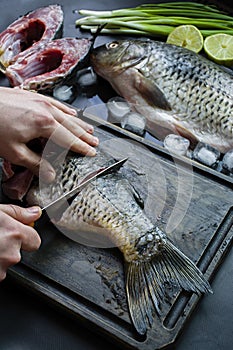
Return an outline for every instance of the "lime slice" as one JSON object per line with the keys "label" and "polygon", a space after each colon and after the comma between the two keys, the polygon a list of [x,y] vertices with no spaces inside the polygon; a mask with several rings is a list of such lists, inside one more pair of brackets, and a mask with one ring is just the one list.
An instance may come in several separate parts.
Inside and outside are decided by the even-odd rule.
{"label": "lime slice", "polygon": [[209,58],[215,62],[222,65],[229,66],[233,65],[233,36],[228,34],[215,34],[207,37],[206,38],[204,42],[204,49]]}
{"label": "lime slice", "polygon": [[201,33],[198,29],[198,28],[193,25],[182,25],[177,27],[168,35],[167,39],[167,43],[172,44],[179,46],[184,47],[197,53],[201,51],[203,47],[203,37]]}

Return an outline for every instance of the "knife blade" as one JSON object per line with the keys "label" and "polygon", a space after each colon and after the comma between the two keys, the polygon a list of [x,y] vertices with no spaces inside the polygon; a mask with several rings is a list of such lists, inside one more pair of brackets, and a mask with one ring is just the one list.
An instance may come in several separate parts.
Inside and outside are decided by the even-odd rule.
{"label": "knife blade", "polygon": [[[59,203],[60,202],[65,199],[67,200],[71,198],[75,195],[77,194],[86,186],[91,182],[97,178],[105,175],[113,171],[118,171],[128,159],[127,157],[117,161],[110,165],[106,167],[102,167],[97,170],[90,173],[83,178],[80,183],[71,190],[65,193],[53,201],[41,208],[42,212],[43,212],[50,208],[54,206],[56,207]],[[29,224],[29,226],[34,227],[34,222],[33,222]]]}
{"label": "knife blade", "polygon": [[69,199],[80,192],[80,191],[92,181],[96,179],[98,177],[103,176],[107,174],[112,171],[116,171],[120,169],[125,162],[126,162],[128,158],[124,158],[106,167],[101,168],[88,174],[80,183],[71,190],[65,193],[53,201],[46,205],[41,209],[42,211],[47,209],[54,205],[55,205],[64,199],[68,200]]}
{"label": "knife blade", "polygon": [[103,167],[97,170],[90,173],[82,179],[80,183],[71,190],[65,193],[53,201],[46,205],[42,208],[42,212],[53,206],[57,204],[64,199],[69,199],[80,192],[81,190],[91,182],[97,178],[105,175],[112,171],[116,171],[119,170],[128,159],[129,158],[124,158],[106,167]]}

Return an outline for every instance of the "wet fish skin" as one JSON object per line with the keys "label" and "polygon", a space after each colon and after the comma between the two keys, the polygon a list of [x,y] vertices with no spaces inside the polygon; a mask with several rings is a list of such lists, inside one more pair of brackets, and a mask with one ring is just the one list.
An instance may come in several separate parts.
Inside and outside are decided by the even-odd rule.
{"label": "wet fish skin", "polygon": [[147,118],[147,130],[160,139],[164,138],[168,133],[176,133],[188,138],[194,144],[199,141],[209,144],[224,153],[233,147],[233,76],[216,64],[201,56],[187,49],[157,41],[146,39],[137,39],[133,40],[121,40],[108,43],[95,48],[91,55],[91,63],[96,73],[108,81],[119,95],[123,97]]}
{"label": "wet fish skin", "polygon": [[[130,315],[135,328],[139,334],[144,335],[152,325],[155,311],[159,314],[166,295],[165,284],[176,283],[180,288],[197,293],[206,293],[211,292],[211,287],[201,272],[190,259],[171,243],[167,235],[147,217],[135,191],[124,174],[119,171],[98,178],[83,189],[74,199],[70,205],[55,223],[59,226],[77,232],[87,225],[96,229],[100,228],[107,232],[111,241],[120,249],[123,254],[126,266],[126,291]],[[94,171],[111,163],[113,158],[99,150],[94,160],[88,157],[78,157],[72,153],[58,166],[56,181],[52,184],[39,189],[37,183],[29,192],[26,199],[29,204],[37,204],[44,206],[78,184],[79,179],[88,174],[90,170]]]}
{"label": "wet fish skin", "polygon": [[61,37],[63,25],[63,11],[60,5],[55,4],[39,8],[25,15],[20,17],[7,27],[0,35],[0,66],[3,73],[7,67],[16,59],[18,54],[29,49],[33,46],[43,41],[47,41]]}

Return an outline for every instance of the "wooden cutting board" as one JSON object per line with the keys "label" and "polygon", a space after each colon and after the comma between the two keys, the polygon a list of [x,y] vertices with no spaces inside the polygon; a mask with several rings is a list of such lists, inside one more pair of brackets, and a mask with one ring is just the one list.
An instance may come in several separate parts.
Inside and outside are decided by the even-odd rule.
{"label": "wooden cutting board", "polygon": [[[172,343],[183,329],[185,323],[192,313],[200,298],[192,293],[186,293],[175,290],[168,290],[168,301],[163,307],[161,320],[156,317],[152,328],[144,338],[140,338],[135,332],[129,317],[125,289],[123,257],[116,247],[104,248],[81,244],[71,240],[60,232],[45,217],[38,222],[37,227],[42,239],[41,248],[36,252],[22,254],[22,262],[11,268],[9,272],[16,280],[31,291],[46,299],[49,303],[54,304],[72,317],[108,337],[122,347],[144,350],[160,349],[166,345]],[[96,133],[100,140],[100,148],[106,150],[116,158],[130,157],[125,166],[130,172],[131,176],[130,180],[140,193],[145,202],[145,210],[151,219],[163,228],[174,243],[200,267],[210,281],[214,278],[214,274],[224,255],[231,244],[233,235],[232,183],[226,179],[207,171],[205,168],[183,158],[174,158],[156,145],[152,145],[129,133],[109,124],[98,126],[98,119],[88,115],[87,120],[96,125]],[[6,199],[2,196],[2,202]]]}

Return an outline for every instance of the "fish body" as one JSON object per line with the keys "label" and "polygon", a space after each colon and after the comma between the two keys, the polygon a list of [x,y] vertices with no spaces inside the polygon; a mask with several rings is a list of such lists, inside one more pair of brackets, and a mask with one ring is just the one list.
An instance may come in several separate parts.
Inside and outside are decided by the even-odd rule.
{"label": "fish body", "polygon": [[134,40],[121,40],[108,43],[95,48],[91,55],[91,64],[96,72],[110,83],[117,93],[126,99],[133,107],[147,118],[147,130],[161,140],[169,133],[179,134],[189,139],[193,145],[200,141],[207,143],[224,153],[233,147],[233,76],[216,64],[201,56],[187,49],[162,42],[146,39],[138,39]]}
{"label": "fish body", "polygon": [[[87,185],[73,200],[67,208],[55,222],[59,227],[68,229],[77,233],[87,225],[96,229],[103,229],[108,235],[113,244],[118,247],[123,254],[126,266],[126,290],[129,309],[132,321],[138,333],[143,335],[152,324],[155,312],[160,313],[160,309],[165,297],[165,285],[175,283],[181,288],[198,293],[205,293],[211,291],[210,285],[196,265],[172,244],[164,232],[151,221],[144,212],[143,205],[140,197],[128,180],[124,173],[120,170],[98,178],[93,182]],[[90,170],[94,171],[113,162],[113,158],[99,150],[94,159],[90,157],[79,157],[71,153],[63,162],[59,162],[56,179],[52,184],[39,188],[37,184],[29,190],[26,200],[30,204],[36,204],[44,206],[54,200],[62,194],[74,188],[82,178],[88,174]]]}
{"label": "fish body", "polygon": [[4,73],[5,68],[9,66],[17,57],[21,52],[29,50],[30,48],[39,43],[48,41],[56,38],[61,37],[63,24],[63,12],[60,5],[50,5],[45,7],[39,8],[19,18],[7,27],[0,35],[0,63],[1,69]]}
{"label": "fish body", "polygon": [[84,59],[88,52],[91,46],[91,40],[82,38],[83,39],[71,38],[61,38],[46,42],[42,42],[34,47],[17,55],[17,60],[12,64],[6,68],[5,73],[9,81],[12,86],[18,86],[23,89],[41,91],[48,91],[53,89],[55,85],[57,85],[64,81],[72,75]]}

